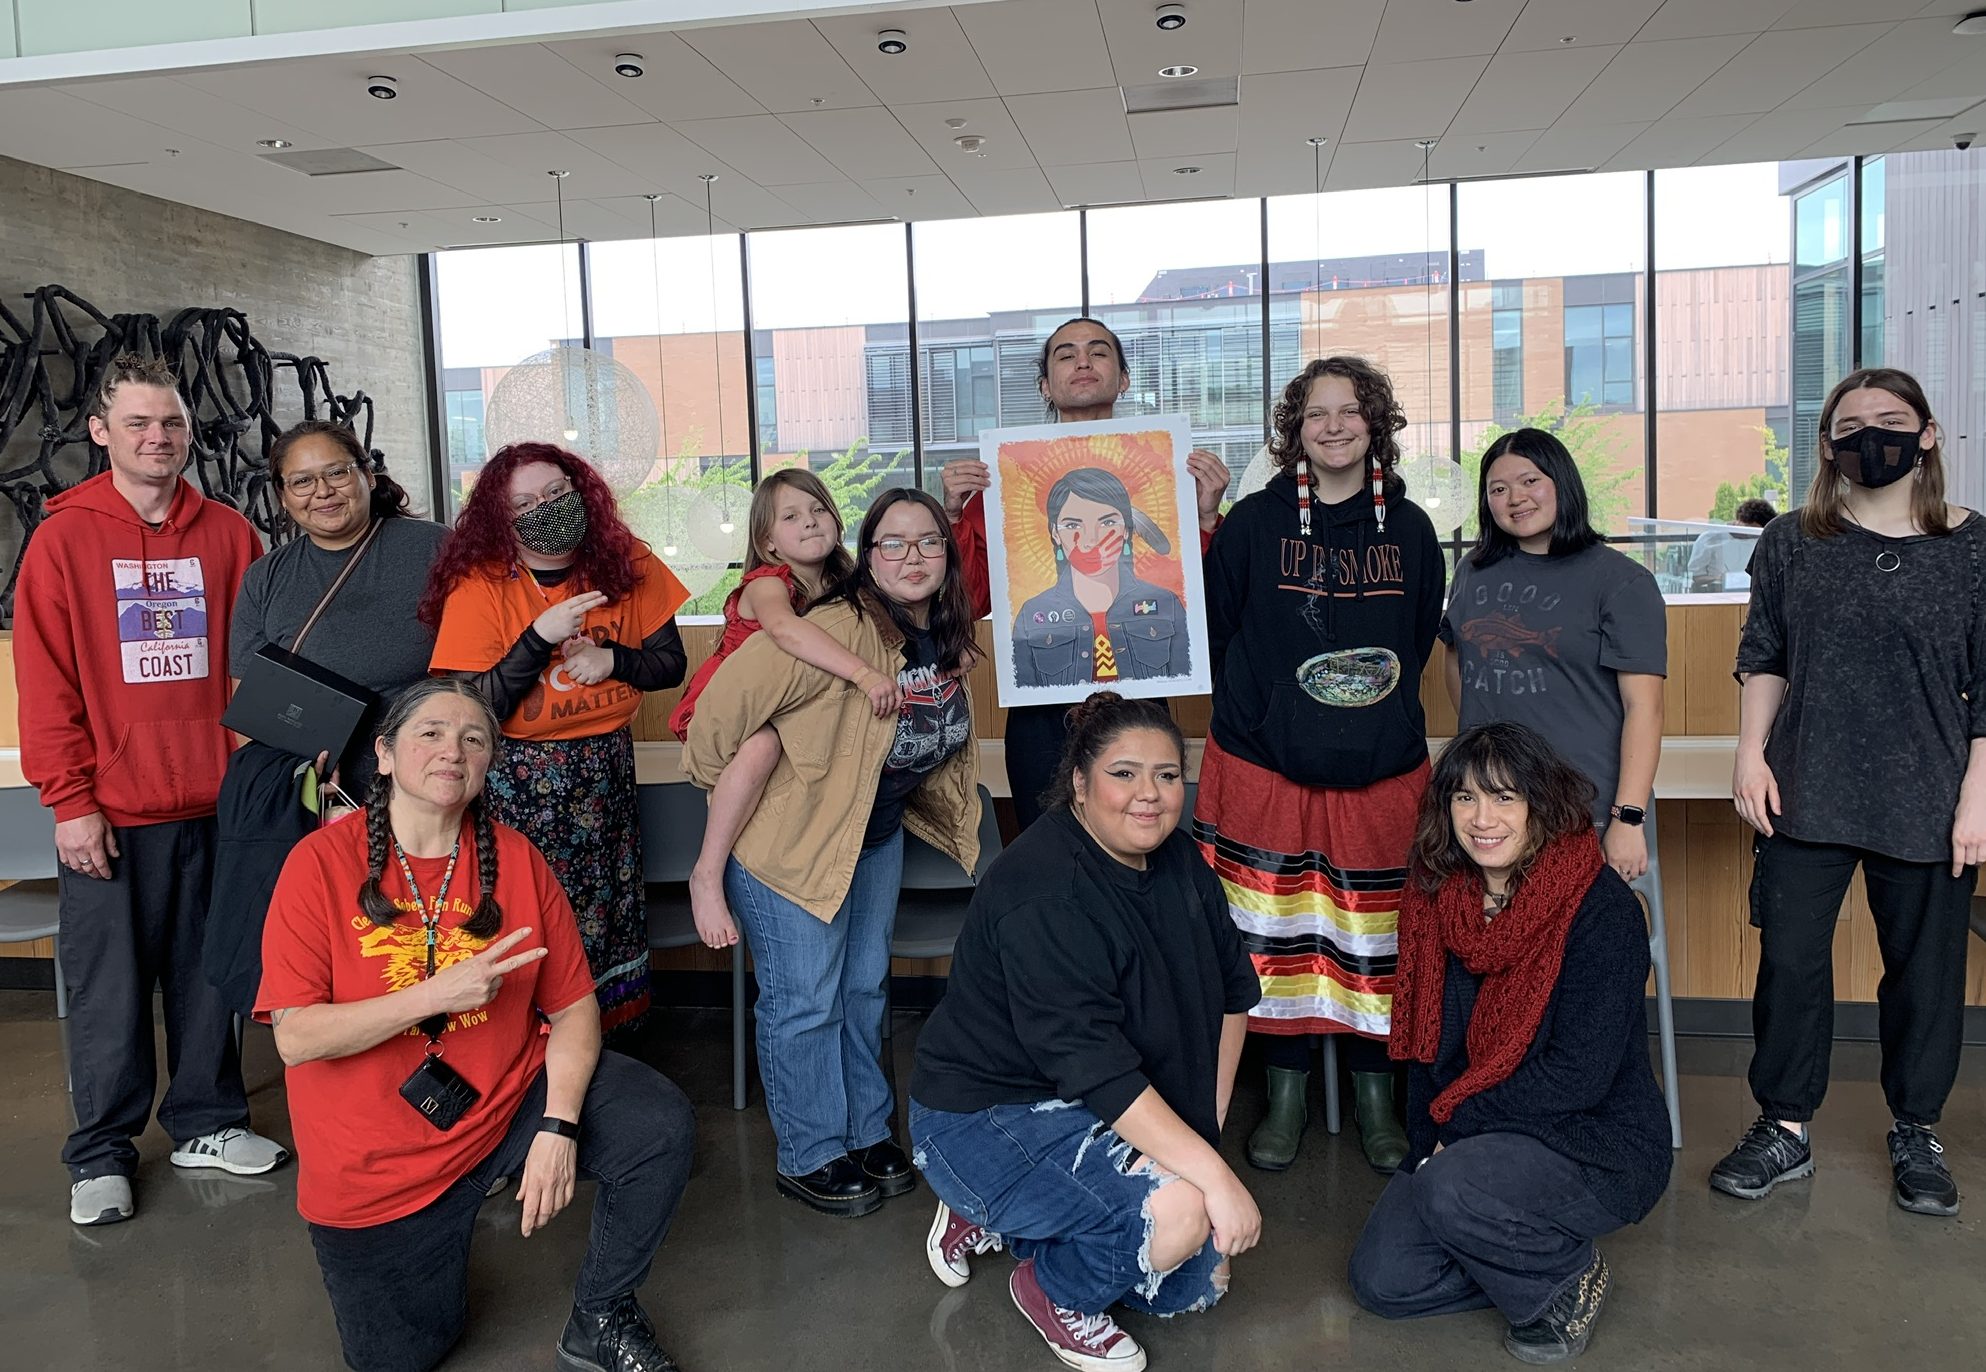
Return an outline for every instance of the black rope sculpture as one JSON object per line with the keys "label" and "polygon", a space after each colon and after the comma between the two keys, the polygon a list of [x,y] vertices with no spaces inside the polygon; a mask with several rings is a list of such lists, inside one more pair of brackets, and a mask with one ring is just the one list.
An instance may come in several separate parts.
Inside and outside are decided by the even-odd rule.
{"label": "black rope sculpture", "polygon": [[[18,524],[19,544],[0,590],[0,617],[10,624],[22,553],[44,514],[47,499],[108,467],[108,455],[88,437],[87,407],[111,361],[123,353],[163,357],[175,369],[192,421],[190,471],[205,494],[238,510],[275,541],[291,533],[268,478],[268,452],[284,426],[275,418],[278,410],[305,419],[323,418],[355,430],[376,472],[384,469],[384,455],[372,447],[373,403],[362,391],[343,397],[333,391],[327,366],[319,357],[272,352],[254,338],[246,315],[234,309],[188,307],[162,327],[156,315],[107,315],[63,286],[50,284],[30,293],[27,323],[0,301],[0,455],[18,434],[39,447],[32,458],[17,465],[0,458],[0,491]],[[87,460],[79,470],[70,450],[85,447]],[[295,386],[296,400],[282,403],[285,381]]]}

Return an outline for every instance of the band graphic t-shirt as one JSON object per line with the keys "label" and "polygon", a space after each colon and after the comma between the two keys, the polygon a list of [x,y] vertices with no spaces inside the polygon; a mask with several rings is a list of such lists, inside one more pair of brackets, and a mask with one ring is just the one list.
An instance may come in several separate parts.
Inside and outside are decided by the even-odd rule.
{"label": "band graphic t-shirt", "polygon": [[930,634],[908,629],[902,651],[906,662],[897,677],[904,696],[897,722],[896,733],[879,782],[877,797],[865,830],[863,845],[866,850],[889,839],[901,825],[906,799],[926,777],[967,744],[971,730],[969,705],[963,681],[937,668],[938,651]]}

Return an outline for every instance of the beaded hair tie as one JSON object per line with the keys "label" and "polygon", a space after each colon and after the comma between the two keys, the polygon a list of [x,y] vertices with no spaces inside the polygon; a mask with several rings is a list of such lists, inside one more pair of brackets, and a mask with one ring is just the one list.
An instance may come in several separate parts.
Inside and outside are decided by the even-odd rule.
{"label": "beaded hair tie", "polygon": [[1300,533],[1307,537],[1312,533],[1311,514],[1311,479],[1307,458],[1300,457],[1294,466],[1294,478],[1296,486]]}
{"label": "beaded hair tie", "polygon": [[1386,506],[1384,496],[1384,471],[1381,463],[1376,456],[1372,461],[1371,478],[1371,486],[1378,530],[1384,532],[1386,520]]}

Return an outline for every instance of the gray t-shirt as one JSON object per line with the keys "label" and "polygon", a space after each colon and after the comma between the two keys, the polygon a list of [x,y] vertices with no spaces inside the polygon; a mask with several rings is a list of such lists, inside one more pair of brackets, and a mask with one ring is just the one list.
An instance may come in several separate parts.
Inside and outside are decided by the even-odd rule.
{"label": "gray t-shirt", "polygon": [[1911,862],[1948,863],[1956,804],[1973,739],[1986,736],[1986,518],[1973,514],[1946,536],[1885,537],[1849,525],[1832,538],[1807,538],[1793,512],[1767,526],[1754,561],[1750,610],[1737,654],[1736,671],[1785,677],[1788,686],[1764,750],[1782,805],[1774,830],[1808,843],[1852,846]]}
{"label": "gray t-shirt", "polygon": [[[415,613],[432,563],[449,530],[430,521],[403,517],[386,519],[371,549],[313,628],[304,645],[304,657],[376,692],[384,703],[427,674],[434,643],[434,632],[418,622]],[[352,554],[352,549],[323,550],[306,537],[297,537],[251,565],[233,610],[229,646],[230,674],[240,679],[257,650],[269,643],[286,649]],[[340,764],[347,787],[363,784],[372,773],[370,741],[357,739]]]}
{"label": "gray t-shirt", "polygon": [[1515,552],[1486,568],[1476,568],[1467,555],[1460,560],[1439,637],[1458,655],[1461,679],[1460,724],[1464,729],[1499,720],[1522,723],[1538,731],[1595,784],[1595,823],[1605,824],[1617,789],[1624,708],[1616,676],[1621,673],[1666,676],[1666,605],[1652,573],[1617,550],[1600,543],[1569,556],[1555,557]]}

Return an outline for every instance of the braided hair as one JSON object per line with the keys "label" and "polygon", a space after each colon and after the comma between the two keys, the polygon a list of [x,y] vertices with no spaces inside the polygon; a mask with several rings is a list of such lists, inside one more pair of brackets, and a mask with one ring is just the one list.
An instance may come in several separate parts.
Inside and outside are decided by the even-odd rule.
{"label": "braided hair", "polygon": [[[365,820],[367,832],[367,874],[358,891],[360,910],[378,926],[392,925],[401,913],[383,891],[382,878],[391,854],[393,839],[389,806],[394,791],[391,776],[383,772],[375,775],[365,796]],[[490,939],[501,929],[502,912],[495,894],[498,876],[498,860],[494,824],[480,795],[470,801],[468,812],[473,825],[480,896],[473,915],[461,928],[473,938]],[[408,688],[397,698],[380,726],[378,737],[391,748],[422,702],[436,695],[451,694],[466,698],[482,712],[493,747],[500,738],[499,724],[488,702],[476,688],[459,677],[429,677]]]}

